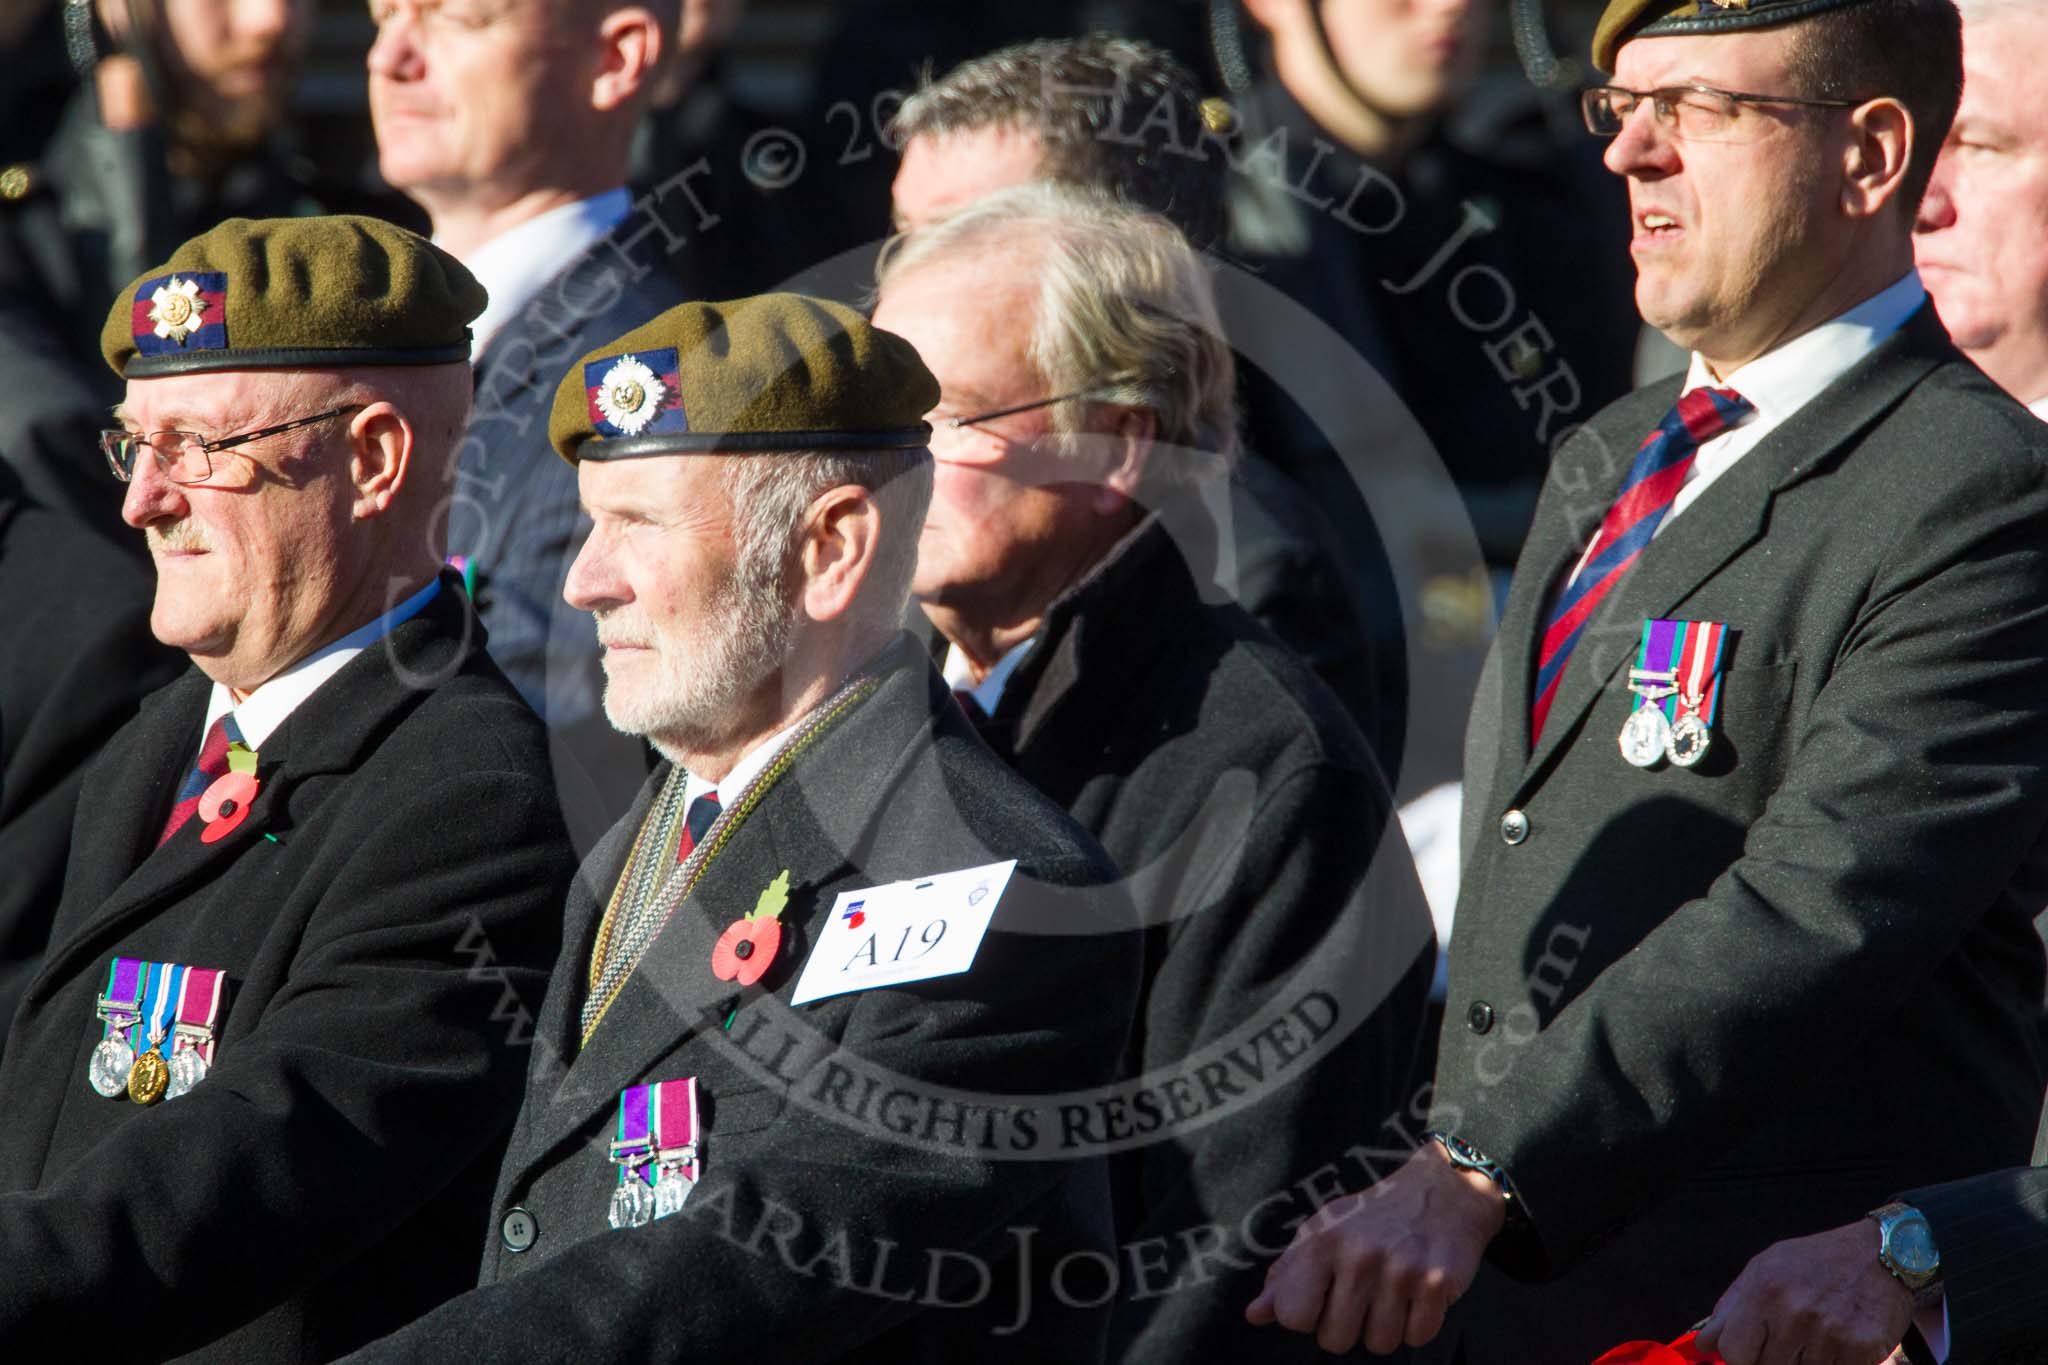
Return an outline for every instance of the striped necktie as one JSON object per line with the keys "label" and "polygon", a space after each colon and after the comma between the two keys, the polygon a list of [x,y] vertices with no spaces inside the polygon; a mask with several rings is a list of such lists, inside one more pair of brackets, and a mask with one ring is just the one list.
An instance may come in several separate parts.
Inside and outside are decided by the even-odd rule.
{"label": "striped necktie", "polygon": [[722,806],[716,790],[710,790],[691,801],[685,816],[684,827],[679,837],[676,858],[678,866],[687,859],[718,817]]}
{"label": "striped necktie", "polygon": [[1606,514],[1580,570],[1556,600],[1540,645],[1530,729],[1532,747],[1539,739],[1571,653],[1600,602],[1624,578],[1669,512],[1701,445],[1744,420],[1755,410],[1752,404],[1732,389],[1698,388],[1682,395],[1672,410],[1639,447],[1618,497]]}
{"label": "striped necktie", "polygon": [[182,786],[157,846],[166,842],[196,813],[202,796],[210,785],[228,772],[228,750],[231,743],[241,743],[243,736],[231,713],[223,713],[208,729],[197,760]]}

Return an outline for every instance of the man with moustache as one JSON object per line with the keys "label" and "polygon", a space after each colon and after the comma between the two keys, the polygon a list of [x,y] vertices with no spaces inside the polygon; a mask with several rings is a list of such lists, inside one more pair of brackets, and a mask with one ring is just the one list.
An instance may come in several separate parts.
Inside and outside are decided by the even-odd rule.
{"label": "man with moustache", "polygon": [[1921,205],[1914,245],[1917,265],[1950,338],[1998,384],[2040,417],[2048,418],[2048,112],[2032,94],[2031,78],[2048,58],[2048,14],[2024,0],[1964,0],[1964,87],[1958,114]]}
{"label": "man with moustache", "polygon": [[[1617,0],[1603,14],[1592,56],[1614,79],[1585,95],[1585,119],[1629,184],[1641,313],[1694,353],[1690,373],[1617,403],[1560,451],[1505,613],[1468,742],[1466,856],[1436,1086],[1438,1138],[1364,1196],[1343,1196],[1302,1227],[1249,1313],[1380,1353],[1449,1333],[1469,1361],[1585,1362],[1624,1339],[1670,1340],[1701,1319],[1757,1249],[1815,1228],[1860,1223],[1868,1259],[1912,1287],[1930,1280],[1896,1193],[2026,1161],[2041,1104],[2043,829],[2048,823],[2048,716],[2037,696],[2048,649],[2048,445],[2038,424],[1949,344],[1912,269],[1912,223],[1962,85],[1960,23],[1949,0],[1758,0],[1745,8]],[[1764,1361],[1830,1360],[1807,1319],[1768,1341]]]}
{"label": "man with moustache", "polygon": [[932,481],[926,413],[938,388],[909,344],[838,303],[774,293],[725,303],[682,305],[581,358],[557,387],[549,435],[576,475],[594,526],[567,579],[568,600],[595,615],[605,652],[607,714],[665,755],[634,807],[595,851],[571,896],[524,1106],[499,1177],[480,1286],[355,1359],[482,1358],[1043,1362],[1099,1360],[1106,1310],[1095,1295],[1051,1278],[1063,1261],[1114,1262],[1098,1146],[1061,1146],[1048,1094],[1088,1093],[1111,1080],[1127,1030],[1138,957],[1123,893],[1097,845],[983,747],[918,646],[899,630]]}
{"label": "man with moustache", "polygon": [[90,1339],[96,1359],[331,1359],[470,1283],[482,1206],[514,1109],[542,973],[557,944],[556,910],[572,872],[539,724],[483,653],[483,634],[455,578],[440,572],[454,455],[469,401],[467,328],[483,292],[457,262],[414,235],[372,219],[228,220],[122,289],[106,320],[101,346],[126,395],[100,445],[158,568],[150,629],[194,664],[109,740],[82,780],[64,890],[47,954],[15,1016],[0,1075],[9,1120],[0,1136],[0,1339],[13,1355],[53,1355]]}

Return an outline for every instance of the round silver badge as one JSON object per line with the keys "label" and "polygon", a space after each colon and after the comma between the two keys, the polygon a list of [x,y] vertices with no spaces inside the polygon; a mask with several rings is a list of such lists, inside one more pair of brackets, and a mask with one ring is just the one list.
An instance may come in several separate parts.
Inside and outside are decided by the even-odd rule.
{"label": "round silver badge", "polygon": [[1619,738],[1621,753],[1627,762],[1639,768],[1649,768],[1666,756],[1671,726],[1660,705],[1651,704],[1633,711],[1622,728]]}
{"label": "round silver badge", "polygon": [[126,1092],[130,1072],[135,1060],[133,1051],[122,1037],[106,1037],[96,1046],[90,1058],[88,1072],[90,1085],[100,1096],[107,1098],[117,1098]]}
{"label": "round silver badge", "polygon": [[608,1220],[613,1228],[639,1227],[649,1223],[655,1215],[655,1194],[636,1173],[629,1173],[626,1179],[615,1191],[611,1199]]}
{"label": "round silver badge", "polygon": [[1711,730],[1696,712],[1689,711],[1684,713],[1670,729],[1666,745],[1666,756],[1673,764],[1683,767],[1695,766],[1706,754],[1711,744]]}
{"label": "round silver badge", "polygon": [[175,1099],[188,1092],[204,1080],[208,1072],[207,1062],[196,1048],[184,1048],[175,1052],[170,1061],[166,1099]]}

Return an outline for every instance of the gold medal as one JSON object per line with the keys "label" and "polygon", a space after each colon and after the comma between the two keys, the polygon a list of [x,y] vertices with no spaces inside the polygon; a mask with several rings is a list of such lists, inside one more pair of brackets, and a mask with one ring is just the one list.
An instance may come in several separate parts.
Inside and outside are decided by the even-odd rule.
{"label": "gold medal", "polygon": [[128,1076],[127,1092],[131,1100],[137,1104],[148,1105],[162,1098],[169,1082],[169,1067],[157,1050],[153,1047],[139,1053]]}

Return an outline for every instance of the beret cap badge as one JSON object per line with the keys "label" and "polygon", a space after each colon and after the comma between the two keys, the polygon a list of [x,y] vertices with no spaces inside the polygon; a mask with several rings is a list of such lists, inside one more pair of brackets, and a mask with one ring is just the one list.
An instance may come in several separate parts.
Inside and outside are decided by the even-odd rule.
{"label": "beret cap badge", "polygon": [[652,369],[636,357],[629,355],[618,359],[604,374],[598,387],[597,404],[606,421],[627,435],[637,435],[647,427],[660,410],[667,395],[666,387]]}
{"label": "beret cap badge", "polygon": [[197,280],[173,276],[168,283],[154,290],[149,315],[156,337],[184,342],[201,327],[205,306]]}

